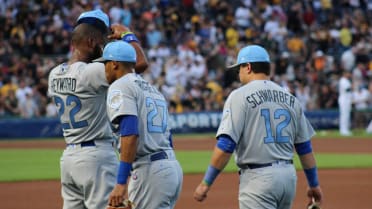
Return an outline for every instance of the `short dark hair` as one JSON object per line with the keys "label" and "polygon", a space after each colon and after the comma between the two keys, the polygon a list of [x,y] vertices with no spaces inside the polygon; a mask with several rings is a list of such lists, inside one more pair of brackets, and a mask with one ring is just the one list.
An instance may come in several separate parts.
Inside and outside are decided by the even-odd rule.
{"label": "short dark hair", "polygon": [[76,41],[78,42],[87,37],[95,39],[96,38],[102,38],[104,37],[102,33],[101,33],[99,29],[90,24],[84,23],[82,23],[75,27],[72,33],[72,40],[73,42]]}
{"label": "short dark hair", "polygon": [[127,68],[131,69],[132,67],[134,70],[136,63],[132,62],[119,61],[119,63],[120,63]]}
{"label": "short dark hair", "polygon": [[250,63],[252,70],[255,73],[263,73],[267,75],[270,75],[270,63],[268,62],[253,62],[251,63]]}

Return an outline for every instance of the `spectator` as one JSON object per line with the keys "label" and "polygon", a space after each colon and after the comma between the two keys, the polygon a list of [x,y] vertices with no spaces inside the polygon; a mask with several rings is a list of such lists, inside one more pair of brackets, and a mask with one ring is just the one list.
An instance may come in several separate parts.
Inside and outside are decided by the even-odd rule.
{"label": "spectator", "polygon": [[54,118],[55,116],[55,119],[58,115],[58,110],[56,106],[52,100],[53,99],[48,98],[48,102],[46,108],[46,112],[45,116],[49,118]]}
{"label": "spectator", "polygon": [[365,110],[367,110],[368,106],[368,100],[369,100],[371,96],[368,90],[362,84],[358,84],[360,85],[354,87],[354,89],[352,93],[352,100],[354,105],[355,111],[354,117],[353,119],[354,123],[354,127],[359,128],[361,128],[365,126],[363,125],[368,123],[366,115],[367,117]]}
{"label": "spectator", "polygon": [[148,48],[153,48],[158,46],[162,40],[162,33],[156,28],[155,24],[152,23],[147,26],[146,39]]}
{"label": "spectator", "polygon": [[[309,110],[320,108],[337,108],[338,106],[334,99],[338,81],[337,75],[341,69],[348,70],[358,77],[361,84],[368,84],[372,77],[372,71],[368,70],[366,63],[372,63],[371,56],[372,45],[371,32],[370,4],[365,1],[342,2],[334,1],[256,1],[248,0],[227,2],[202,0],[182,2],[165,0],[159,1],[124,1],[123,6],[116,1],[58,1],[52,4],[45,4],[41,1],[5,1],[0,7],[0,22],[3,26],[0,32],[0,91],[5,97],[11,87],[15,92],[23,79],[30,86],[37,87],[37,104],[40,108],[40,116],[46,116],[46,96],[42,86],[52,66],[67,59],[71,51],[69,40],[74,21],[81,12],[94,8],[100,8],[111,14],[111,23],[120,22],[129,27],[136,33],[141,42],[149,45],[144,48],[149,58],[156,57],[156,63],[152,66],[158,70],[147,72],[146,76],[170,98],[177,97],[172,94],[179,93],[179,104],[191,105],[212,110],[222,108],[210,99],[214,96],[206,85],[210,79],[223,87],[221,94],[226,97],[235,83],[224,77],[224,67],[234,62],[236,52],[241,46],[250,43],[265,45],[270,52],[272,58],[276,60],[272,65],[275,81],[294,92],[299,91],[299,86],[294,85],[294,81],[306,83],[305,88],[310,89]],[[189,63],[191,71],[195,70],[195,60],[198,55],[202,56],[206,66],[205,71],[189,80],[185,75]],[[324,59],[320,62],[316,61],[317,50],[322,50]],[[175,65],[170,63],[170,57],[179,57],[179,63]],[[174,66],[180,66],[179,77],[174,77]],[[157,32],[150,39],[145,35],[152,35],[152,29]],[[329,94],[330,101],[323,99]],[[194,91],[191,95],[187,90]],[[315,91],[321,88],[325,91]]]}
{"label": "spectator", "polygon": [[39,108],[36,103],[33,99],[31,94],[27,93],[26,95],[26,99],[23,104],[22,102],[20,105],[20,114],[22,118],[30,118],[39,117],[40,115]]}
{"label": "spectator", "polygon": [[19,109],[19,105],[21,104],[17,99],[15,93],[13,89],[9,89],[8,93],[3,102],[2,101],[4,110],[4,115],[12,117],[18,116],[20,113]]}
{"label": "spectator", "polygon": [[26,101],[26,94],[28,94],[32,95],[32,87],[31,89],[28,85],[27,87],[25,80],[24,81],[23,79],[19,81],[19,86],[15,93],[16,95],[16,97],[19,103],[22,103]]}
{"label": "spectator", "polygon": [[3,80],[3,84],[1,88],[0,89],[0,94],[5,97],[7,97],[10,92],[16,92],[16,91],[18,87],[13,81],[13,80],[9,78],[6,78]]}
{"label": "spectator", "polygon": [[306,86],[304,82],[298,82],[297,86],[299,87],[295,90],[295,95],[299,101],[301,105],[303,111],[306,111],[308,108],[308,103],[310,100],[310,89]]}
{"label": "spectator", "polygon": [[318,102],[317,107],[320,109],[334,109],[338,108],[338,104],[337,102],[338,98],[338,94],[327,84],[322,84],[324,85],[320,85],[320,89]]}

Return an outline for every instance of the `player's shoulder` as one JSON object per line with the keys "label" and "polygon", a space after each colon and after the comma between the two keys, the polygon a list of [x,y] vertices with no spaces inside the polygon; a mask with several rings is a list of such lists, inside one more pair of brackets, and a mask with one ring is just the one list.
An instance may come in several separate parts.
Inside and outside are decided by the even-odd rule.
{"label": "player's shoulder", "polygon": [[92,71],[96,72],[97,71],[103,72],[105,71],[105,67],[103,63],[95,62],[91,63],[80,63],[80,66],[78,66],[80,70],[84,70],[87,73],[92,73]]}
{"label": "player's shoulder", "polygon": [[102,63],[94,62],[96,63],[91,63],[79,62],[81,61],[70,64],[70,65],[66,63],[62,63],[54,67],[50,72],[52,74],[62,74],[67,73],[72,71],[76,72],[76,71],[81,73],[82,72],[103,71],[102,70],[104,71],[104,66]]}
{"label": "player's shoulder", "polygon": [[65,69],[63,69],[64,66],[68,66],[67,65],[66,63],[62,63],[60,64],[59,64],[51,69],[49,74],[51,75],[56,74],[57,74]]}
{"label": "player's shoulder", "polygon": [[116,80],[110,85],[110,89],[118,89],[131,88],[131,86],[134,86],[134,82],[135,78],[132,74],[127,74],[123,76]]}

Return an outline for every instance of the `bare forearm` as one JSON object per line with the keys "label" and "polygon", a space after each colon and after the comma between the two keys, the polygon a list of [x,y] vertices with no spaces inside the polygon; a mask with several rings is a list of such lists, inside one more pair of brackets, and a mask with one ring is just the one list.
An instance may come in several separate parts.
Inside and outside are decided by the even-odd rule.
{"label": "bare forearm", "polygon": [[141,73],[145,71],[148,67],[148,62],[146,56],[144,52],[140,46],[139,43],[135,42],[131,42],[131,45],[135,48],[137,57],[137,61],[135,66],[135,70],[137,73]]}
{"label": "bare forearm", "polygon": [[217,169],[222,170],[223,170],[229,161],[230,157],[231,157],[231,153],[227,153],[223,151],[217,147],[215,147],[213,153],[211,161],[211,165]]}
{"label": "bare forearm", "polygon": [[300,155],[299,157],[301,164],[303,168],[303,169],[307,169],[312,168],[316,166],[316,162],[313,152],[311,152],[309,153],[304,155]]}
{"label": "bare forearm", "polygon": [[121,143],[120,150],[121,148],[120,156],[120,160],[125,162],[132,163],[134,160],[136,155],[137,147],[137,136],[135,135],[129,135],[131,136],[127,136],[121,137]]}

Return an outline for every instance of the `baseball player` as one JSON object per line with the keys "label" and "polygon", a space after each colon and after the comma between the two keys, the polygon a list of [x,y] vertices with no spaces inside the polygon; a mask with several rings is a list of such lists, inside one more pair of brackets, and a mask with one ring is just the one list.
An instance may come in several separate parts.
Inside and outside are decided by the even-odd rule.
{"label": "baseball player", "polygon": [[224,106],[222,119],[217,132],[217,142],[212,155],[211,162],[202,181],[197,187],[194,193],[194,199],[201,202],[205,199],[210,188],[216,178],[226,165],[235,150],[236,165],[240,168],[239,201],[240,209],[255,209],[259,208],[272,209],[290,209],[295,193],[297,177],[293,161],[294,149],[296,149],[305,172],[309,186],[307,193],[310,205],[314,200],[321,205],[322,195],[318,180],[316,163],[312,151],[310,138],[315,134],[310,122],[305,118],[300,102],[291,94],[269,79],[270,67],[270,59],[267,51],[259,45],[249,45],[240,50],[237,59],[237,63],[229,68],[238,69],[240,81],[243,85],[230,94]]}
{"label": "baseball player", "polygon": [[[67,145],[62,155],[60,164],[61,168],[61,179],[63,203],[63,209],[91,209],[104,208],[107,204],[110,192],[114,189],[118,163],[115,144],[117,140],[112,131],[106,112],[106,101],[107,90],[109,85],[105,76],[104,66],[100,63],[91,63],[92,60],[102,56],[102,47],[108,34],[109,20],[108,16],[99,9],[82,13],[79,17],[73,32],[71,42],[73,50],[70,60],[55,67],[50,73],[48,83],[48,93],[53,99],[57,106],[65,140]],[[120,32],[117,26],[113,31],[112,36]]]}
{"label": "baseball player", "polygon": [[346,70],[344,70],[342,75],[339,81],[338,88],[339,86],[339,95],[338,100],[340,116],[339,124],[339,128],[340,134],[344,136],[348,136],[352,135],[351,131],[350,130],[350,121],[352,106],[352,85],[350,80],[352,75],[350,71]]}
{"label": "baseball player", "polygon": [[[136,54],[134,48],[125,42],[118,41],[107,44],[104,50],[102,58],[96,60],[96,61],[105,63],[107,81],[111,84],[108,91],[107,104],[107,110],[110,120],[115,126],[119,126],[121,147],[120,160],[116,186],[110,195],[109,202],[109,206],[119,206],[126,197],[128,191],[129,200],[133,203],[135,208],[157,209],[161,208],[168,209],[174,208],[176,201],[178,198],[181,190],[183,178],[182,170],[176,158],[173,150],[172,141],[170,130],[168,125],[169,121],[167,102],[162,94],[139,75],[134,72],[133,68],[136,61]],[[131,172],[131,178],[128,184],[127,181]]]}

